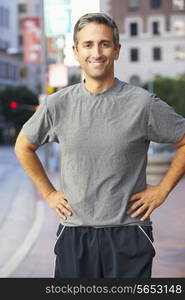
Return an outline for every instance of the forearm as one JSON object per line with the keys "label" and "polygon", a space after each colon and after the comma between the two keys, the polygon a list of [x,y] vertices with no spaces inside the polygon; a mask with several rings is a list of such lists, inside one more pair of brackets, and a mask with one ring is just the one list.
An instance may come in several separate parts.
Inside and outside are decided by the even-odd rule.
{"label": "forearm", "polygon": [[170,166],[167,172],[160,182],[159,185],[166,194],[167,196],[176,185],[183,176],[185,173],[185,146],[181,146],[176,152],[174,157],[173,158]]}
{"label": "forearm", "polygon": [[25,171],[31,179],[36,186],[43,197],[46,198],[51,192],[55,191],[55,189],[48,177],[42,165],[42,164],[37,155],[36,152],[30,149],[20,148],[22,149],[16,148],[15,147],[15,151],[16,155]]}

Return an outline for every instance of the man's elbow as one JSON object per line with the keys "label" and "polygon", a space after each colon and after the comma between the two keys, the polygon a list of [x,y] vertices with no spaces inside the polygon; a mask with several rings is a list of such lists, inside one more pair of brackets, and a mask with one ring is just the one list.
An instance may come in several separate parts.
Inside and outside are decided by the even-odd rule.
{"label": "man's elbow", "polygon": [[176,147],[179,148],[183,146],[185,146],[185,135],[184,135],[179,142],[175,143]]}
{"label": "man's elbow", "polygon": [[14,150],[17,156],[19,157],[19,155],[28,151],[30,152],[31,150],[31,152],[36,151],[37,147],[34,145],[30,143],[29,142],[26,138],[23,131],[21,130],[17,137],[14,148]]}

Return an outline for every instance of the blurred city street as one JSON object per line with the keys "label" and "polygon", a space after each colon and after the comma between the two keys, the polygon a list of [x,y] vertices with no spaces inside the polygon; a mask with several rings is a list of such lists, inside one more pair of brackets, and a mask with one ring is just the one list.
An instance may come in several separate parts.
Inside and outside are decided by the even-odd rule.
{"label": "blurred city street", "polygon": [[[22,278],[53,277],[53,271],[55,258],[53,251],[55,240],[55,236],[59,221],[58,217],[55,214],[42,199],[25,173],[19,164],[11,146],[1,146],[0,149],[0,200],[0,242],[1,246],[0,259],[0,277]],[[152,218],[153,223],[156,254],[154,260],[153,273],[152,277],[185,277],[185,233],[184,235],[185,221],[184,215],[185,207],[185,179],[182,179],[169,196],[165,203],[153,213]],[[53,166],[53,162],[51,158],[49,161],[50,167],[49,175],[53,183],[58,186],[58,173]],[[44,152],[43,149],[38,153],[42,161]]]}
{"label": "blurred city street", "polygon": [[[53,248],[55,241],[55,236],[58,225],[58,219],[54,212],[47,205],[42,199],[20,165],[11,146],[0,147],[0,175],[1,179],[0,188],[0,242],[1,246],[0,261],[0,277],[24,277],[28,278],[33,277],[52,277],[53,273],[54,257]],[[50,174],[57,187],[56,172],[53,170]],[[43,162],[43,149],[38,152],[40,158]]]}
{"label": "blurred city street", "polygon": [[[44,128],[48,128],[48,137],[60,139],[59,135],[64,132],[68,125],[58,125],[63,118],[73,125],[75,130],[70,137],[71,145],[75,144],[76,135],[75,121],[78,99],[84,102],[79,111],[83,111],[79,123],[85,131],[82,117],[88,110],[85,92],[101,97],[103,93],[103,103],[108,103],[105,97],[114,91],[111,97],[110,109],[118,107],[115,100],[117,95],[113,89],[106,93],[113,74],[125,84],[121,85],[126,89],[125,96],[117,100],[131,101],[134,109],[136,101],[145,102],[140,97],[141,91],[135,96],[129,95],[125,82],[136,88],[140,87],[151,92],[149,98],[159,98],[168,104],[180,115],[185,117],[185,0],[149,0],[145,1],[133,0],[95,0],[91,1],[81,0],[0,0],[0,246],[0,278],[49,278],[53,277],[55,259],[54,248],[58,226],[60,221],[57,215],[42,198],[16,158],[13,146],[22,127],[41,106],[46,111],[45,118],[38,131],[35,126],[35,132],[41,140],[44,134]],[[185,275],[185,175],[171,193],[165,203],[154,211],[151,217],[153,223],[154,245],[156,252],[154,260],[152,277],[177,277],[182,279]],[[151,108],[148,114],[148,127],[145,131],[153,133],[149,155],[151,159],[148,163],[147,175],[149,184],[157,184],[168,168],[174,149],[164,143],[169,140],[165,133],[160,138],[156,136],[164,126],[167,132],[178,132],[177,128],[167,124],[160,109],[156,110],[155,116],[162,117],[158,123],[152,115],[155,105],[145,105]],[[117,27],[112,23],[96,22],[111,27],[113,31],[106,44],[107,36],[99,38],[93,35],[80,44],[80,32],[88,23],[77,23],[80,17],[90,13],[105,13],[115,21]],[[53,184],[59,188],[58,155],[57,142],[39,148],[38,153]],[[55,96],[67,101],[47,106],[45,99],[55,99],[52,94],[84,80],[84,97],[80,93],[64,92]],[[126,101],[123,111],[128,119],[133,119],[133,125],[128,129],[137,128],[147,118],[140,117],[139,122],[134,123],[135,116],[140,116],[140,109],[132,113],[125,113]],[[104,119],[99,105],[93,104],[89,111],[97,107],[97,120]],[[78,45],[83,45],[84,59],[79,59]],[[138,137],[144,135],[136,133],[137,139],[132,141],[133,147],[140,146]],[[119,60],[108,52],[120,49]],[[101,75],[91,75],[90,68],[95,68],[97,72],[102,68]],[[87,132],[98,132],[99,127],[93,128]],[[111,131],[107,122],[107,140]],[[93,113],[92,118],[84,117],[92,125]],[[33,122],[29,128],[30,132],[34,126],[37,122]],[[108,77],[109,67],[111,67],[110,80]],[[36,117],[38,121],[41,115],[39,111]],[[98,90],[93,90],[98,82]],[[170,114],[167,119],[173,121]],[[54,128],[60,128],[56,134]],[[156,124],[153,131],[152,123]],[[88,137],[87,141],[94,142]],[[50,113],[49,106],[54,113]],[[161,141],[160,145],[154,142]],[[90,22],[96,23],[92,18]],[[87,70],[83,69],[86,64]]]}

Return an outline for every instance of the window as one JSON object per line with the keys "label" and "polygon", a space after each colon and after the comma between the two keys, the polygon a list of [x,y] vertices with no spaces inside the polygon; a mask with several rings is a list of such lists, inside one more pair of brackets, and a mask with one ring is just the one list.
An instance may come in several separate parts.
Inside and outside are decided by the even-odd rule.
{"label": "window", "polygon": [[22,78],[26,78],[28,75],[28,71],[26,67],[22,67],[20,70],[20,77]]}
{"label": "window", "polygon": [[159,29],[159,22],[153,22],[152,25],[152,29],[153,35],[159,35],[160,34]]}
{"label": "window", "polygon": [[4,78],[7,79],[8,79],[8,75],[9,65],[8,63],[4,63],[4,72],[5,70],[4,74]]}
{"label": "window", "polygon": [[23,37],[21,33],[18,37],[18,42],[20,47],[24,46],[23,45]]}
{"label": "window", "polygon": [[12,77],[12,65],[10,64],[8,64],[8,71],[7,69],[8,74],[7,75],[8,79],[11,79]]}
{"label": "window", "polygon": [[151,9],[157,9],[161,8],[161,0],[150,0],[150,5]]}
{"label": "window", "polygon": [[18,12],[21,13],[26,13],[27,11],[27,5],[23,3],[22,3],[18,5]]}
{"label": "window", "polygon": [[137,36],[138,34],[138,24],[136,23],[130,23],[130,35],[133,36]]}
{"label": "window", "polygon": [[132,48],[130,51],[130,60],[131,62],[135,62],[139,60],[139,52],[137,48]]}
{"label": "window", "polygon": [[17,80],[17,67],[14,65],[12,65],[12,79]]}
{"label": "window", "polygon": [[140,2],[139,4],[140,0],[128,0],[128,10],[131,11],[137,11],[139,8]]}
{"label": "window", "polygon": [[175,53],[175,58],[178,60],[185,60],[185,46],[176,46]]}
{"label": "window", "polygon": [[185,21],[183,20],[177,20],[174,22],[175,34],[178,36],[184,36],[185,34]]}
{"label": "window", "polygon": [[185,8],[184,0],[172,0],[172,9],[175,10],[184,10]]}
{"label": "window", "polygon": [[161,59],[161,48],[157,47],[153,48],[153,60],[156,61],[160,61]]}
{"label": "window", "polygon": [[7,79],[12,79],[16,80],[17,78],[17,68],[16,66],[6,62],[0,62],[0,78]]}

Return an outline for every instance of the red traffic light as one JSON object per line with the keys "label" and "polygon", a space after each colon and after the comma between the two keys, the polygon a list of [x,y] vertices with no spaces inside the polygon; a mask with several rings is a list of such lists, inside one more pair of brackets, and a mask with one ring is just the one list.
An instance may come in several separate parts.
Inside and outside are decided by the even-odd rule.
{"label": "red traffic light", "polygon": [[18,105],[17,102],[13,101],[11,102],[10,103],[10,108],[12,109],[16,109]]}

